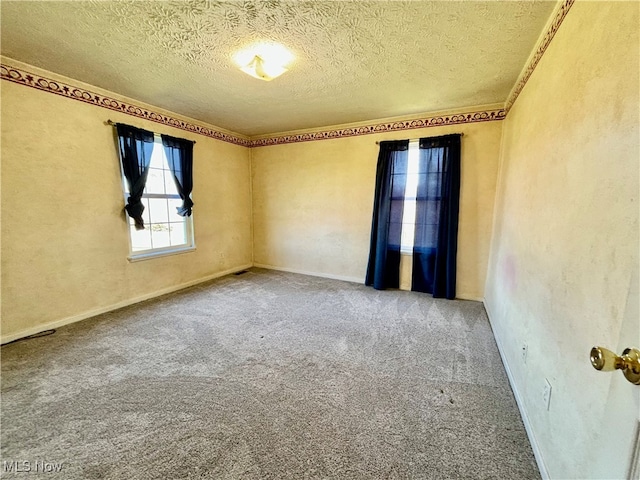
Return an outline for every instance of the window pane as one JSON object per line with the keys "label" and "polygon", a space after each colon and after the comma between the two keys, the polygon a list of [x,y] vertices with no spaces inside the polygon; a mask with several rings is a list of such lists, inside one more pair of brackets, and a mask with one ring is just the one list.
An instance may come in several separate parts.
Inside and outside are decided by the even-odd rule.
{"label": "window pane", "polygon": [[388,244],[391,246],[399,247],[401,242],[402,223],[398,222],[390,222],[388,225]]}
{"label": "window pane", "polygon": [[141,201],[145,208],[142,217],[145,224],[147,226],[150,222],[150,210],[149,203],[148,199],[142,197]]}
{"label": "window pane", "polygon": [[427,179],[427,195],[430,197],[439,197],[440,195],[441,182],[440,181],[440,172],[433,172],[428,174]]}
{"label": "window pane", "polygon": [[403,223],[414,223],[416,216],[416,200],[407,200],[404,204],[403,219]]}
{"label": "window pane", "polygon": [[444,148],[438,149],[433,149],[431,154],[428,159],[428,168],[430,172],[434,171],[438,172],[441,171],[442,163],[443,158]]}
{"label": "window pane", "polygon": [[160,248],[167,247],[171,245],[170,239],[169,224],[167,223],[162,223],[160,224],[152,224],[150,229],[151,231],[153,248]]}
{"label": "window pane", "polygon": [[404,204],[403,200],[392,200],[390,203],[390,218],[389,216],[391,222],[396,222],[401,223],[403,220],[403,210]]}
{"label": "window pane", "polygon": [[402,227],[401,238],[401,246],[402,250],[408,250],[412,249],[414,244],[415,224],[411,223],[403,223]]}
{"label": "window pane", "polygon": [[173,194],[177,195],[178,193],[173,174],[169,170],[165,170],[165,175],[164,179],[165,183],[165,190],[167,194]]}
{"label": "window pane", "polygon": [[183,220],[182,222],[170,223],[170,240],[172,246],[185,245],[186,243],[186,230],[185,228],[186,224]]}
{"label": "window pane", "polygon": [[165,160],[164,149],[162,145],[161,138],[156,137],[154,140],[154,146],[151,157],[150,162],[150,167],[153,168],[161,169],[165,168],[166,162]]}
{"label": "window pane", "polygon": [[395,173],[392,177],[392,190],[391,192],[392,198],[403,198],[405,194],[406,183],[407,181],[406,174],[402,174],[396,175]]}
{"label": "window pane", "polygon": [[[142,216],[145,226],[149,224],[150,222],[150,215],[148,199],[142,197],[141,202],[144,206],[144,210]],[[134,220],[125,212],[126,218],[128,219],[129,225],[134,225]],[[125,205],[126,205],[128,197],[126,198],[125,199]]]}
{"label": "window pane", "polygon": [[162,169],[154,168],[150,168],[148,175],[145,189],[145,193],[158,194],[164,194],[164,177]]}
{"label": "window pane", "polygon": [[151,231],[147,228],[143,230],[136,230],[132,224],[130,227],[130,231],[132,246],[132,251],[136,251],[147,250],[152,248],[151,241]]}
{"label": "window pane", "polygon": [[415,237],[418,241],[417,247],[436,247],[437,243],[437,225],[433,224],[415,224],[415,231],[416,229]]}
{"label": "window pane", "polygon": [[151,223],[165,223],[169,221],[167,206],[167,199],[162,198],[158,199],[156,198],[148,199],[151,211],[150,214],[151,219]]}
{"label": "window pane", "polygon": [[402,250],[411,250],[414,243],[415,224],[416,216],[416,200],[405,200],[404,204],[403,221],[401,235],[401,244]]}
{"label": "window pane", "polygon": [[405,198],[415,198],[419,182],[419,174],[410,174],[407,176],[406,187],[406,191]]}
{"label": "window pane", "polygon": [[424,201],[420,200],[422,201],[418,201],[419,212],[416,216],[415,224],[428,224],[437,225],[439,221],[439,207],[440,209],[439,201]]}
{"label": "window pane", "polygon": [[392,162],[392,166],[391,164],[393,174],[406,174],[407,168],[407,159],[408,151],[398,151],[393,153]]}
{"label": "window pane", "polygon": [[432,172],[436,172],[441,170],[442,160],[444,149],[442,148],[431,148],[427,149],[420,149],[420,156],[418,170],[421,173]]}
{"label": "window pane", "polygon": [[184,217],[177,214],[177,208],[181,207],[183,203],[182,199],[178,198],[176,199],[168,199],[169,221],[174,222],[184,221]]}
{"label": "window pane", "polygon": [[417,143],[411,143],[409,147],[408,160],[407,173],[416,175],[419,171],[419,151]]}

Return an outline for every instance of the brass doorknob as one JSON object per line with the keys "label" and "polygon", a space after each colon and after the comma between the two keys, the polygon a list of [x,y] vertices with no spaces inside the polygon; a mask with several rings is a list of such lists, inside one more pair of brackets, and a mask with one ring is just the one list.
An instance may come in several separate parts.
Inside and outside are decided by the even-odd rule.
{"label": "brass doorknob", "polygon": [[590,354],[590,358],[592,365],[596,370],[603,371],[612,371],[618,369],[622,371],[626,379],[633,384],[640,385],[640,350],[633,348],[626,348],[620,357],[613,352],[603,347],[593,347]]}

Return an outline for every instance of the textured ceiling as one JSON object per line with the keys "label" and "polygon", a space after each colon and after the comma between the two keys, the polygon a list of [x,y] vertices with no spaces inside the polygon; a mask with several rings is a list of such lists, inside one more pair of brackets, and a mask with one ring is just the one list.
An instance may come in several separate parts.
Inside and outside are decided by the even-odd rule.
{"label": "textured ceiling", "polygon": [[[505,102],[555,5],[555,1],[277,1],[24,1],[1,1],[1,47],[3,55],[245,135],[255,135]],[[269,83],[252,78],[235,67],[231,56],[246,45],[263,40],[279,42],[291,50],[296,57],[289,72]]]}

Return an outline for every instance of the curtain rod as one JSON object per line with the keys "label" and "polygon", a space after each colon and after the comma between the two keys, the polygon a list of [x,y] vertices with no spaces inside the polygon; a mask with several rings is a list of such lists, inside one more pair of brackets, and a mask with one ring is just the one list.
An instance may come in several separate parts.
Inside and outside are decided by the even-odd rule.
{"label": "curtain rod", "polygon": [[[115,126],[117,125],[117,123],[112,121],[113,120],[108,119],[105,123],[106,125]],[[194,141],[193,141],[194,144],[198,142]],[[154,135],[156,135],[155,133],[154,131]]]}
{"label": "curtain rod", "polygon": [[[464,133],[457,133],[457,135],[464,136]],[[375,141],[376,145],[379,145],[380,143],[380,141]],[[420,140],[418,139],[410,139],[410,141],[415,140]],[[450,135],[454,135],[456,134],[452,134]]]}

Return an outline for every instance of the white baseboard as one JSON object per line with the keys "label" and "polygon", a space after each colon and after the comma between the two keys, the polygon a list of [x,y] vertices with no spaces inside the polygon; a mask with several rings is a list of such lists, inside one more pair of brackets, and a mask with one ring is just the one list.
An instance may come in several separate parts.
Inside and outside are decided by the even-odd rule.
{"label": "white baseboard", "polygon": [[503,364],[510,384],[527,433],[539,471],[543,480],[549,480],[550,476],[540,448],[534,433],[532,425],[526,412],[523,399],[518,390],[502,346],[502,342],[500,338],[496,333],[492,319],[492,315],[485,299],[483,302],[501,358]]}
{"label": "white baseboard", "polygon": [[252,264],[245,265],[236,267],[181,284],[172,286],[150,293],[103,307],[96,308],[85,312],[58,320],[44,324],[37,325],[9,335],[3,335],[0,339],[0,343],[3,344],[48,330],[53,329],[89,318],[153,298],[180,290],[217,278],[250,268]]}
{"label": "white baseboard", "polygon": [[356,283],[364,284],[364,278],[357,277],[336,275],[324,273],[313,272],[304,270],[288,268],[256,263],[253,263],[255,267],[273,270],[306,275],[318,277],[338,280],[351,282]]}

